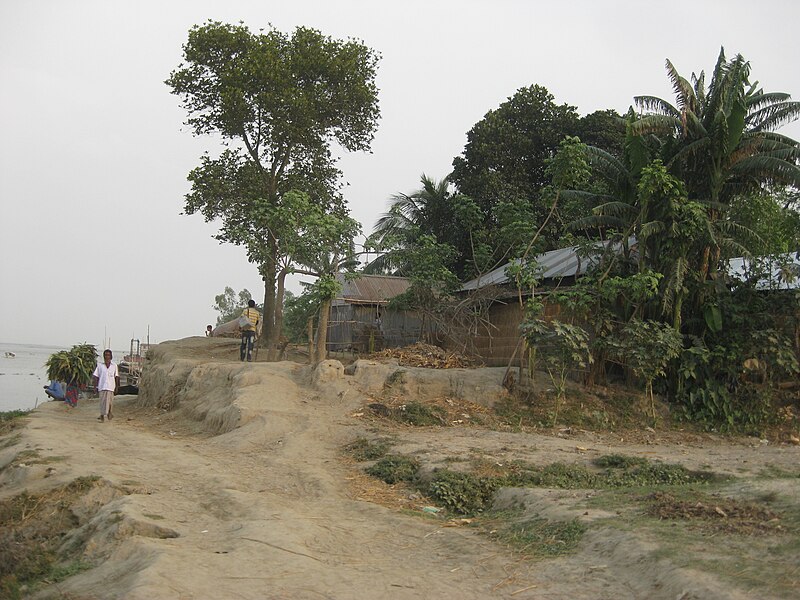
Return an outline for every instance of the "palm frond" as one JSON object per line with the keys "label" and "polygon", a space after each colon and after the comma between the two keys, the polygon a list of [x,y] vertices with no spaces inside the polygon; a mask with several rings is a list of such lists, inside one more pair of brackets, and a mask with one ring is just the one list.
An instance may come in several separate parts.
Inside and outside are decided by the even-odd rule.
{"label": "palm frond", "polygon": [[719,238],[721,247],[724,243],[728,247],[735,248],[739,251],[749,254],[750,252],[745,244],[750,243],[764,243],[760,235],[748,227],[734,221],[728,220],[720,220],[714,224],[725,237]]}
{"label": "palm frond", "polygon": [[673,90],[677,99],[677,107],[682,113],[688,111],[696,112],[697,108],[697,101],[694,92],[694,87],[683,77],[679,74],[674,66],[668,58],[666,61],[666,68],[668,76],[673,86]]}
{"label": "palm frond", "polygon": [[746,245],[731,238],[725,238],[720,241],[719,246],[721,251],[720,256],[721,260],[726,258],[741,257],[748,257],[752,256],[752,253]]}
{"label": "palm frond", "polygon": [[606,215],[592,215],[575,220],[567,225],[567,229],[571,231],[580,231],[589,229],[608,228],[612,228],[621,230],[627,228],[627,222],[614,216]]}
{"label": "palm frond", "polygon": [[379,255],[364,266],[363,271],[366,274],[385,274],[402,275],[403,271],[403,267],[396,252],[390,251]]}
{"label": "palm frond", "polygon": [[791,101],[791,95],[784,92],[770,92],[766,93],[761,90],[759,90],[747,97],[747,106],[749,111],[756,112],[763,108]]}
{"label": "palm frond", "polygon": [[641,224],[639,230],[639,234],[642,239],[646,239],[647,237],[661,233],[665,230],[665,224],[661,221],[652,221]]}
{"label": "palm frond", "polygon": [[600,194],[592,192],[579,190],[559,190],[560,200],[573,200],[596,201],[600,200],[607,201],[615,200],[613,197],[605,194]]}
{"label": "palm frond", "polygon": [[682,131],[682,122],[679,117],[657,114],[651,114],[643,117],[634,123],[631,124],[630,129],[631,133],[635,135],[642,136],[649,134],[661,134],[665,135],[678,134]]}
{"label": "palm frond", "polygon": [[800,143],[792,138],[772,131],[759,131],[755,132],[745,132],[742,137],[743,140],[751,140],[764,141],[773,143],[776,148],[780,145],[787,147],[800,148]]}
{"label": "palm frond", "polygon": [[701,71],[699,76],[695,76],[693,72],[692,77],[692,82],[694,90],[694,93],[697,99],[699,105],[704,106],[706,101],[705,79],[705,75],[704,71]]}
{"label": "palm frond", "polygon": [[683,287],[686,274],[689,270],[689,266],[687,258],[683,256],[679,256],[672,264],[667,277],[664,282],[663,286],[662,305],[662,314],[668,314],[673,310],[675,297]]}
{"label": "palm frond", "polygon": [[668,102],[658,97],[646,95],[634,96],[634,104],[641,110],[665,116],[669,116],[679,119],[681,114],[680,110]]}
{"label": "palm frond", "polygon": [[692,158],[702,154],[707,151],[712,141],[707,137],[703,137],[687,144],[678,150],[666,165],[669,169],[675,163],[687,158]]}
{"label": "palm frond", "polygon": [[632,179],[629,171],[621,161],[606,151],[593,146],[586,146],[586,153],[594,171],[598,174],[606,181],[611,184],[612,189],[628,193],[635,188],[635,183]]}
{"label": "palm frond", "polygon": [[592,210],[593,214],[598,215],[626,218],[630,221],[637,215],[637,209],[633,205],[620,201],[611,201],[597,206]]}
{"label": "palm frond", "polygon": [[731,167],[731,173],[735,176],[743,176],[768,180],[769,182],[800,187],[800,167],[781,158],[760,154],[742,159]]}
{"label": "palm frond", "polygon": [[794,121],[800,118],[800,102],[794,101],[766,106],[748,115],[745,121],[751,131],[772,131],[786,124]]}

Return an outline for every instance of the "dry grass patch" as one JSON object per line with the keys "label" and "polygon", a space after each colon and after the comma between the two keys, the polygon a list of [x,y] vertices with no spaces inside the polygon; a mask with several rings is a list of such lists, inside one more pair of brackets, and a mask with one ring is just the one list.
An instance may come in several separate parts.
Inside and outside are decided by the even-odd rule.
{"label": "dry grass patch", "polygon": [[99,477],[80,477],[67,484],[40,494],[31,495],[26,492],[0,502],[0,598],[21,598],[40,585],[59,581],[90,567],[81,561],[77,552],[68,555],[58,552],[64,536],[78,525],[78,520],[71,509],[73,504],[98,484]]}
{"label": "dry grass patch", "polygon": [[785,533],[788,529],[781,523],[781,516],[776,512],[752,502],[702,494],[696,494],[691,499],[682,499],[666,492],[657,491],[648,496],[647,514],[663,520],[678,520],[689,521],[706,530],[735,534],[754,535]]}

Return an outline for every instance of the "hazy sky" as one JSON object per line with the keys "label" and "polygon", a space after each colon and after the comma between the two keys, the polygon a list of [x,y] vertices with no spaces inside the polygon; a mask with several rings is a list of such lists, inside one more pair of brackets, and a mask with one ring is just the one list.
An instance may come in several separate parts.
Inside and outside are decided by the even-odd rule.
{"label": "hazy sky", "polygon": [[[673,98],[663,65],[668,57],[687,78],[693,71],[712,70],[721,45],[730,56],[740,52],[751,62],[752,74],[768,91],[786,91],[800,99],[800,37],[796,34],[800,5],[796,0],[646,2],[469,0],[384,2],[322,0],[260,1],[142,0],[132,1],[0,0],[0,324],[0,341],[66,345],[87,341],[100,345],[109,336],[115,349],[127,348],[130,337],[145,337],[149,325],[154,342],[202,334],[207,323],[214,323],[213,298],[227,286],[249,289],[260,302],[264,293],[257,271],[239,247],[220,245],[211,237],[217,228],[197,216],[180,216],[188,185],[186,176],[204,150],[219,151],[210,140],[194,138],[182,124],[186,115],[163,81],[179,63],[189,28],[209,19],[245,23],[254,31],[271,24],[285,32],[305,24],[336,38],[357,37],[382,54],[378,75],[382,116],[371,154],[348,155],[341,162],[352,212],[368,234],[392,193],[414,191],[423,172],[437,179],[447,175],[473,124],[523,86],[544,84],[560,103],[575,105],[581,115],[609,107],[623,113],[638,93]],[[800,138],[800,126],[796,122],[781,131]]]}

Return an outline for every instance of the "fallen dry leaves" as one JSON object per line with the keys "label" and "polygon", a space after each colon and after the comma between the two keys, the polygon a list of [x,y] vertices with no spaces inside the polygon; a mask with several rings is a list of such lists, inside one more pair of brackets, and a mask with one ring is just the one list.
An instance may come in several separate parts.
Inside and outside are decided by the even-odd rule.
{"label": "fallen dry leaves", "polygon": [[369,358],[378,359],[396,359],[400,365],[405,366],[438,369],[473,368],[480,366],[477,361],[455,352],[449,351],[433,345],[420,342],[406,347],[388,349],[372,354]]}

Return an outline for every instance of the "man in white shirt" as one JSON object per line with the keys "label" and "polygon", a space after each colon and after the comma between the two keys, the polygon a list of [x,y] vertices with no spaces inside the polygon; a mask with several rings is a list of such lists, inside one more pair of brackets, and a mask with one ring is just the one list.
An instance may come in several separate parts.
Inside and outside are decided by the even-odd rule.
{"label": "man in white shirt", "polygon": [[112,362],[112,352],[109,348],[103,351],[104,362],[98,365],[93,374],[93,381],[99,393],[100,399],[100,415],[97,420],[104,422],[107,416],[109,421],[113,418],[112,407],[114,394],[118,392],[120,383],[117,365]]}

